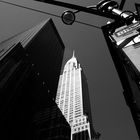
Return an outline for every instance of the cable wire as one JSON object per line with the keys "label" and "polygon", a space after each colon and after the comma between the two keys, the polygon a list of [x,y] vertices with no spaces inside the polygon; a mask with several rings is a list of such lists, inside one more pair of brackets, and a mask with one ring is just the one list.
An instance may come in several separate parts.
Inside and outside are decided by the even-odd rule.
{"label": "cable wire", "polygon": [[40,10],[28,7],[27,7],[13,3],[4,1],[2,0],[0,0],[0,2],[4,3],[15,6],[26,9],[34,11],[41,13],[46,14],[57,17],[61,18],[60,17],[60,16],[47,12]]}
{"label": "cable wire", "polygon": [[[1,0],[0,1],[0,2],[11,5],[22,8],[30,10],[41,13],[53,16],[59,18],[61,18],[61,16],[47,12],[40,10],[28,7],[21,5],[20,5],[13,3]],[[77,23],[81,24],[92,27],[99,29],[100,29],[102,28],[88,23],[86,23],[79,21],[74,21]]]}
{"label": "cable wire", "polygon": [[100,29],[102,28],[91,24],[90,24],[79,21],[74,21],[80,24],[87,25],[85,26],[93,27],[99,29]]}

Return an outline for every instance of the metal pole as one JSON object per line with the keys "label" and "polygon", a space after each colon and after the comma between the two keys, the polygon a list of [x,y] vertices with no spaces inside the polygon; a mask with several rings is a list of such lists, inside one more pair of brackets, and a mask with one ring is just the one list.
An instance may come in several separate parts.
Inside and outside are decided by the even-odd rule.
{"label": "metal pole", "polygon": [[119,17],[116,15],[114,15],[106,13],[101,12],[96,9],[93,9],[77,5],[64,2],[62,2],[54,0],[33,0],[35,1],[42,2],[54,5],[68,8],[84,12],[100,16],[108,18],[115,19]]}
{"label": "metal pole", "polygon": [[127,0],[122,0],[120,4],[119,9],[122,10],[126,1]]}

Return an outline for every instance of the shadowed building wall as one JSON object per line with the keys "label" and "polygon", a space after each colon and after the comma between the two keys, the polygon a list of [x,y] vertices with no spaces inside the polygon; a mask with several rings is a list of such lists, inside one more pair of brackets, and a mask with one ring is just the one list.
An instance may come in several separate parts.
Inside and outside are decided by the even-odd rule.
{"label": "shadowed building wall", "polygon": [[49,107],[39,112],[35,115],[34,122],[33,122],[36,129],[34,136],[36,139],[37,140],[66,140],[70,140],[71,133],[71,129],[68,123],[64,117],[62,113],[55,103],[53,102],[52,102]]}
{"label": "shadowed building wall", "polygon": [[140,138],[140,68],[140,48],[140,42],[139,35],[140,37],[139,28],[139,20],[134,23],[126,26],[125,27],[123,22],[121,22],[117,25],[115,21],[110,24],[103,26],[102,29],[105,38],[111,55],[115,66],[119,76],[123,89],[123,93],[126,103],[130,109],[139,136]]}
{"label": "shadowed building wall", "polygon": [[[60,73],[64,50],[64,46],[62,41],[56,29],[54,24],[51,19],[42,22],[36,26],[12,37],[0,43],[0,47],[1,51],[0,56],[0,100],[0,124],[1,132],[0,139],[7,140],[33,140],[35,139],[34,135],[37,130],[34,124],[34,115],[38,114],[42,110],[48,109],[52,105],[56,109],[56,113],[60,111],[54,104],[54,99],[56,95],[56,91],[59,77]],[[65,123],[66,129],[70,130],[69,125]],[[63,115],[60,115],[62,120],[64,119]],[[63,126],[60,122],[60,127]],[[54,128],[57,126],[53,126]]]}

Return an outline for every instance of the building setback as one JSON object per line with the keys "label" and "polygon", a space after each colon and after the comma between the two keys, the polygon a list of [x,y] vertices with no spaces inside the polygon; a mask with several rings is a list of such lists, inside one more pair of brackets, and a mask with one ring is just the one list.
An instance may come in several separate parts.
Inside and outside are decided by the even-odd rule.
{"label": "building setback", "polygon": [[71,127],[71,140],[88,140],[95,137],[96,134],[93,128],[91,113],[89,96],[88,87],[86,79],[84,74],[81,68],[79,63],[78,63],[76,58],[73,52],[73,55],[71,59],[66,62],[68,63],[65,64],[63,72],[60,76],[57,93],[56,102],[60,109],[64,115],[66,119],[69,123]]}
{"label": "building setback", "polygon": [[[49,110],[52,104],[52,111],[55,107],[55,114],[59,113],[59,117],[55,116],[56,123],[53,126],[54,129],[59,129],[62,127],[68,132],[70,131],[70,127],[68,123],[64,123],[65,119],[56,105],[54,105],[55,99],[58,83],[61,67],[64,51],[64,46],[62,41],[58,33],[52,20],[49,19],[42,22],[36,26],[23,32],[16,35],[0,43],[0,105],[0,124],[1,132],[0,139],[7,140],[41,140],[42,137],[40,131],[42,131],[36,126],[43,126],[41,125],[36,125],[35,120],[35,116],[44,110]],[[63,135],[63,140],[69,140],[68,137],[69,133],[65,134],[58,133],[57,137],[58,136]],[[44,126],[44,129],[49,130],[52,124]],[[52,118],[49,118],[45,121],[51,122]],[[57,139],[53,137],[48,137],[51,140]],[[63,121],[59,122],[60,117]],[[37,136],[39,137],[34,137],[35,133]],[[51,110],[49,114],[51,116]],[[36,133],[40,133],[38,136]],[[59,128],[57,126],[59,123]],[[62,125],[65,124],[65,126]]]}
{"label": "building setback", "polygon": [[[61,39],[53,22],[51,19],[47,19],[34,27],[17,34],[10,38],[0,43],[0,60],[3,61],[2,58],[6,59],[7,58],[9,53],[16,52],[14,51],[21,50],[18,52],[24,53],[27,57],[31,64],[35,67],[36,71],[42,80],[43,81],[47,84],[47,86],[51,92],[53,99],[56,95],[57,85],[59,79],[59,75],[61,67],[64,51],[64,45]],[[21,56],[21,54],[19,55],[16,56]]]}

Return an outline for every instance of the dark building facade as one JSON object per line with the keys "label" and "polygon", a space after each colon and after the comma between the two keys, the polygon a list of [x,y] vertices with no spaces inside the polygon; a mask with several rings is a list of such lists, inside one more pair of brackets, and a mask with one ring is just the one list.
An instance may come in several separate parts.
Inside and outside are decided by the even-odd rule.
{"label": "dark building facade", "polygon": [[53,102],[52,102],[49,107],[39,112],[35,115],[34,122],[33,122],[36,129],[36,131],[34,137],[36,138],[35,140],[66,140],[70,140],[71,132],[70,126],[69,125],[65,118],[63,117],[62,113],[55,103]]}
{"label": "dark building facade", "polygon": [[[39,133],[39,129],[36,130],[36,126],[34,124],[34,119],[35,115],[42,110],[48,110],[52,104],[56,111],[56,115],[58,111],[61,121],[66,119],[59,113],[60,111],[54,103],[54,101],[56,94],[57,86],[59,78],[63,56],[64,50],[64,46],[62,41],[58,33],[52,20],[50,19],[42,22],[36,26],[12,37],[0,43],[0,94],[0,124],[1,132],[0,139],[7,140],[34,140],[35,132]],[[65,123],[66,128],[65,129],[69,131],[69,125]],[[63,123],[59,122],[59,127],[63,127]],[[57,129],[57,125],[52,127]],[[47,129],[51,126],[46,125]],[[67,135],[66,136],[66,140],[68,140]],[[50,120],[46,120],[51,122],[51,117]]]}
{"label": "dark building facade", "polygon": [[[91,107],[89,94],[89,90],[86,76],[85,75],[83,70],[81,73],[82,83],[82,87],[83,95],[82,93],[83,99],[83,110],[85,115],[87,115],[87,118],[90,123],[91,134],[91,138],[95,138],[96,137],[96,133],[93,126],[95,125],[93,125],[92,116]],[[86,134],[85,135],[86,137],[87,133],[86,131],[82,133]],[[85,140],[87,139],[82,139]]]}
{"label": "dark building facade", "polygon": [[140,37],[139,26],[140,26],[139,21],[135,21],[137,22],[127,25],[123,22],[122,21],[118,21],[117,25],[116,22],[112,22],[112,23],[102,27],[102,30],[108,46],[111,55],[115,66],[119,76],[123,89],[123,94],[125,98],[126,103],[130,109],[139,137],[140,137],[140,68],[140,51],[139,46],[140,48],[140,42],[139,35]]}
{"label": "dark building facade", "polygon": [[63,57],[64,49],[64,45],[60,37],[52,20],[50,19],[51,20],[46,20],[42,22],[34,27],[16,35],[0,43],[1,54],[0,55],[1,60],[5,57],[6,59],[6,55],[13,50],[18,43],[21,43],[21,49],[23,49],[23,51],[28,58],[28,59],[32,64],[35,68],[37,73],[39,74],[42,79],[47,85],[47,86],[52,93],[52,97],[55,98],[56,95],[57,85],[59,79],[59,75],[62,61]]}

